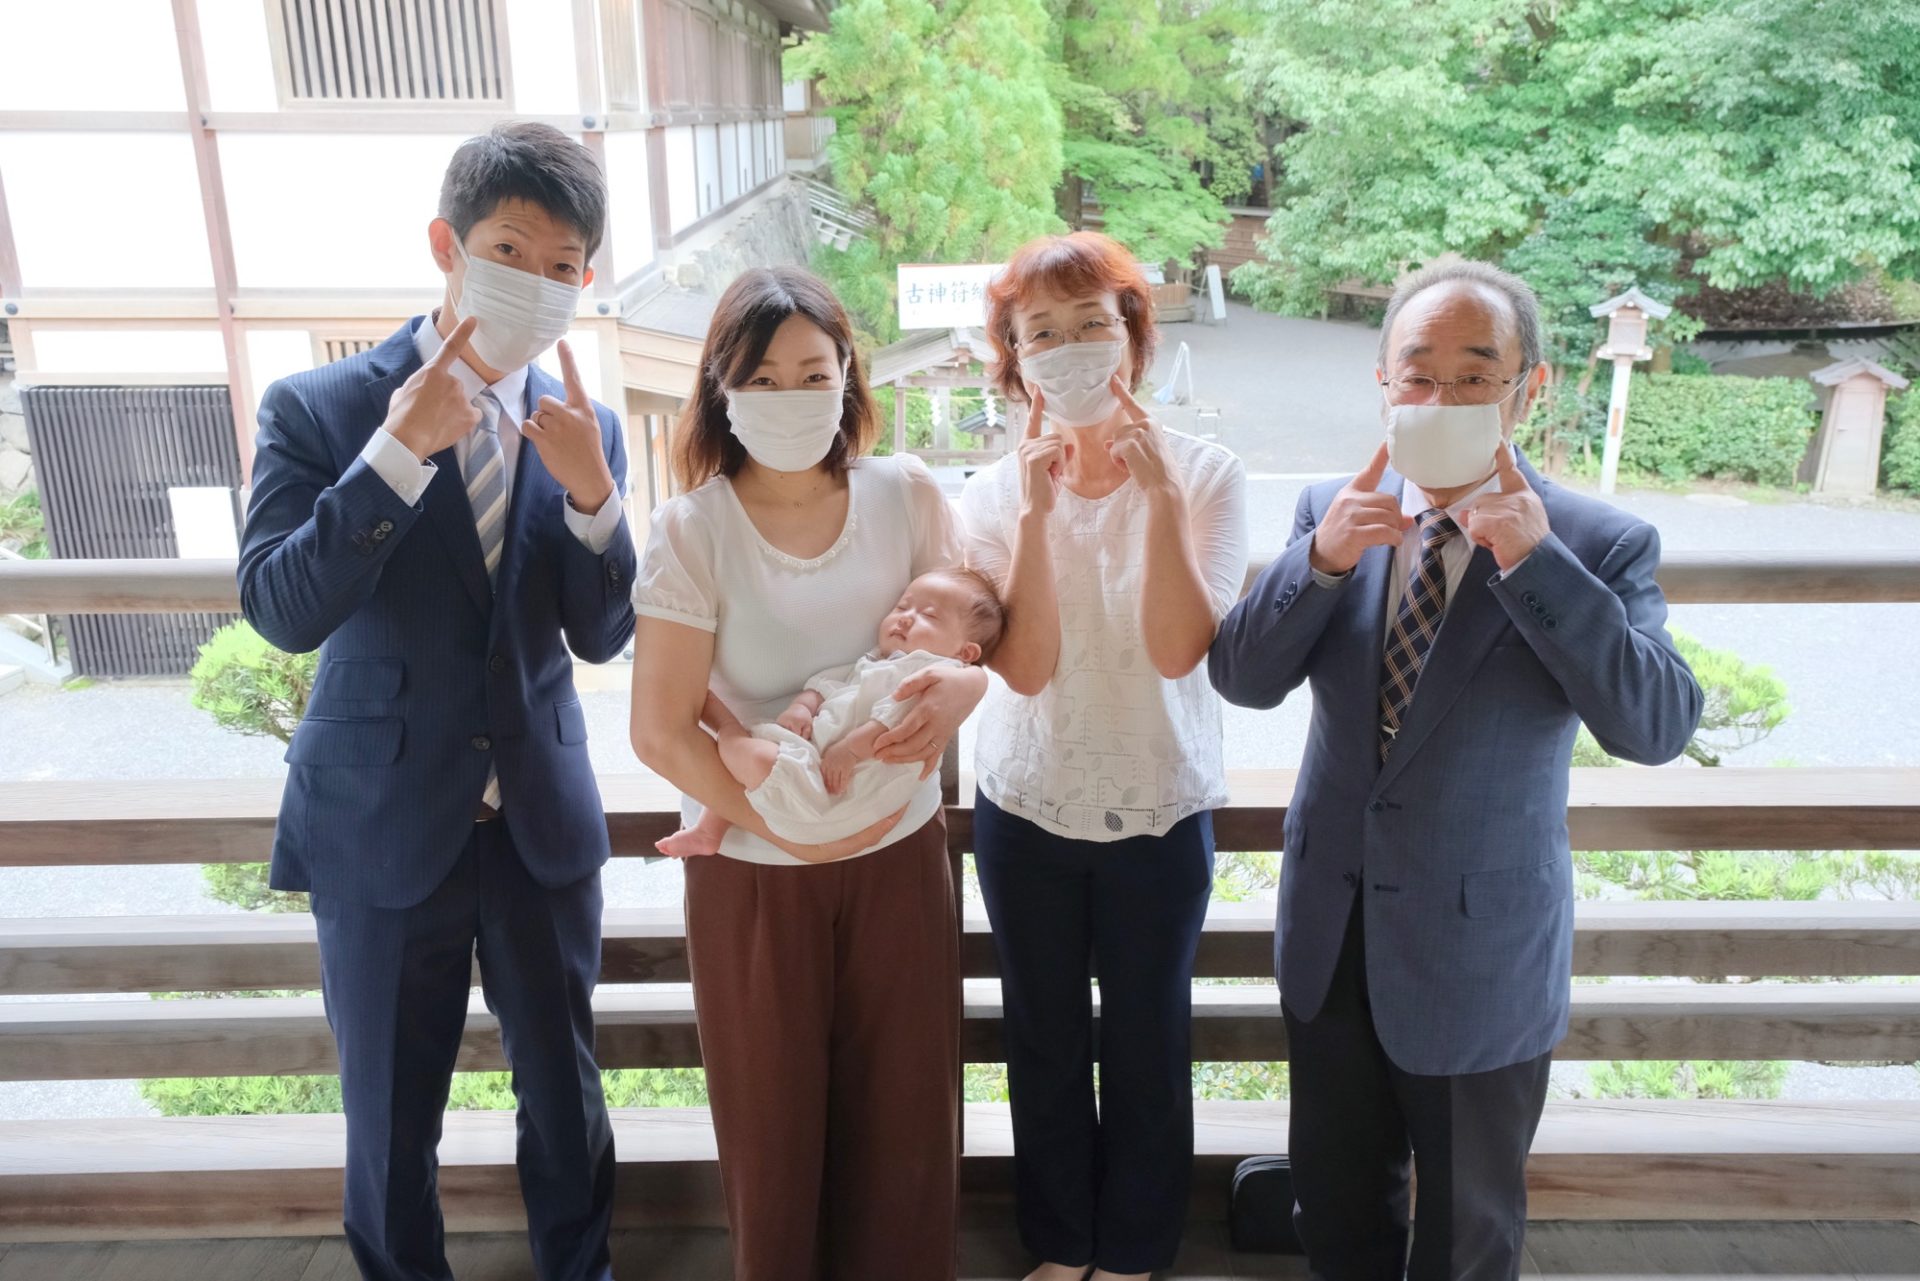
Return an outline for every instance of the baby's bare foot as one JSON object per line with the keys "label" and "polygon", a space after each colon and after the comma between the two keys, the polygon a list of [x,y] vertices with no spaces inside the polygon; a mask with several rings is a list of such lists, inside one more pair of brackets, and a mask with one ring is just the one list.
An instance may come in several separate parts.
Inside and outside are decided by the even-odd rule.
{"label": "baby's bare foot", "polygon": [[657,842],[656,849],[662,854],[672,857],[688,857],[712,855],[719,853],[720,837],[699,827],[683,829]]}

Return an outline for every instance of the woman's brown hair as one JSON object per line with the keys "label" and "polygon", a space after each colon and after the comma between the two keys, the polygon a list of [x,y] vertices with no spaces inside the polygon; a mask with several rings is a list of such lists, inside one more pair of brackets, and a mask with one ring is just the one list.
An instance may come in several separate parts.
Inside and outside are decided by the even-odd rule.
{"label": "woman's brown hair", "polygon": [[1132,388],[1136,390],[1151,368],[1158,340],[1149,285],[1131,253],[1111,237],[1091,231],[1036,238],[1019,248],[988,290],[988,332],[997,356],[993,375],[1000,390],[1011,401],[1028,399],[1016,349],[1015,310],[1040,289],[1073,298],[1112,291],[1127,330],[1133,359]]}
{"label": "woman's brown hair", "polygon": [[672,468],[683,493],[717,476],[733,477],[746,461],[747,452],[731,431],[725,392],[746,383],[760,366],[776,329],[792,315],[806,318],[830,338],[847,369],[840,434],[823,462],[837,476],[872,446],[879,433],[879,415],[854,348],[851,323],[842,305],[823,281],[803,269],[785,266],[749,269],[734,280],[717,303],[702,352],[697,386],[675,425]]}

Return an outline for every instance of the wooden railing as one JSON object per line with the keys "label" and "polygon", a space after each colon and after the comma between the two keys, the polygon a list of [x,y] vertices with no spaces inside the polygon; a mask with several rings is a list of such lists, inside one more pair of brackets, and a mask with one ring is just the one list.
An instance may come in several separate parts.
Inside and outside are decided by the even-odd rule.
{"label": "wooden railing", "polygon": [[[1576,909],[1575,970],[1580,977],[1635,977],[1636,983],[1576,983],[1564,1059],[1920,1060],[1920,983],[1885,981],[1920,975],[1920,906],[1912,903],[1594,903]],[[229,991],[312,990],[319,970],[312,920],[301,914],[0,921],[0,995],[52,998],[0,1005],[0,1080],[331,1073],[334,1049],[317,995],[226,1000]],[[1549,1107],[1529,1170],[1535,1216],[1628,1218],[1920,1218],[1920,1104],[1693,1101],[1558,1101]],[[342,1131],[338,1116],[0,1122],[0,1241],[337,1232]],[[1576,849],[1920,849],[1920,769],[1683,769],[1576,769],[1567,822]],[[0,783],[0,867],[232,862],[266,858],[281,784],[276,780]],[[699,1062],[682,923],[673,911],[611,911],[605,916],[602,989],[595,1002],[603,1067],[693,1066]],[[1196,965],[1194,1056],[1205,1061],[1267,1061],[1286,1054],[1271,973],[1272,905],[1221,904],[1209,914]],[[1676,601],[1920,601],[1920,554],[1671,557],[1661,578]],[[723,1217],[705,1111],[649,1108],[616,1114],[621,1224],[717,1224]],[[108,566],[0,566],[0,611],[232,610],[232,565],[153,562]],[[511,1116],[478,1112],[448,1117],[441,1191],[453,1231],[517,1225]],[[1218,1218],[1230,1166],[1243,1155],[1285,1150],[1285,1103],[1204,1103],[1200,1105],[1194,1214]],[[1221,851],[1276,849],[1294,774],[1236,771],[1215,831]],[[672,790],[653,777],[618,773],[601,778],[615,854],[640,855],[678,822]],[[965,1057],[999,1059],[1000,998],[984,919],[965,921]],[[966,1185],[975,1202],[1007,1196],[1011,1135],[1003,1108],[968,1108]],[[503,1067],[498,1027],[477,1000],[468,1017],[461,1068]],[[965,781],[947,812],[954,851],[971,846]],[[151,992],[184,993],[166,1002],[98,998]]]}

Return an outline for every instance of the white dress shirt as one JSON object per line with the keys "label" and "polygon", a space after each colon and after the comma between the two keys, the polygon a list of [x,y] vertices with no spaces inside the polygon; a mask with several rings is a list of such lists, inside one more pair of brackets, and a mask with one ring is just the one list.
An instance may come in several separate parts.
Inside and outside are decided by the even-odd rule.
{"label": "white dress shirt", "polygon": [[[484,411],[490,408],[480,397],[490,391],[499,404],[498,436],[505,476],[506,492],[510,502],[522,439],[519,421],[531,414],[528,399],[528,365],[510,372],[489,386],[463,359],[450,366],[454,377]],[[360,455],[409,507],[417,504],[438,471],[432,460],[421,460],[385,429],[375,431]],[[563,505],[563,518],[569,530],[594,554],[602,554],[611,543],[621,515],[621,478],[615,477],[615,491],[594,515],[577,510],[569,497]],[[415,347],[423,364],[431,360],[444,343],[431,314],[414,328]],[[455,443],[454,450],[463,472],[474,439],[472,433]]]}

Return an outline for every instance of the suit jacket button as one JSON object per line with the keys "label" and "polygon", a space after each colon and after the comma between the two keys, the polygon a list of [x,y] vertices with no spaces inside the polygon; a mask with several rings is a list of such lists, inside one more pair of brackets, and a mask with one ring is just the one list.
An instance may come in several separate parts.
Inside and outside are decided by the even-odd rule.
{"label": "suit jacket button", "polygon": [[382,520],[377,527],[379,532],[383,533],[391,532],[394,527],[392,521]]}
{"label": "suit jacket button", "polygon": [[480,751],[486,751],[491,749],[491,740],[485,735],[472,737],[471,744],[474,749]]}
{"label": "suit jacket button", "polygon": [[1384,811],[1386,807],[1383,802],[1377,800],[1372,802],[1367,806],[1370,813],[1379,813]]}
{"label": "suit jacket button", "polygon": [[1553,630],[1557,628],[1557,620],[1550,615],[1542,619],[1542,626],[1548,630]]}
{"label": "suit jacket button", "polygon": [[1538,599],[1535,593],[1529,591],[1522,594],[1521,598],[1522,604],[1531,609],[1537,605]]}
{"label": "suit jacket button", "polygon": [[1350,873],[1343,874],[1343,881],[1350,886],[1358,885],[1356,874]]}
{"label": "suit jacket button", "polygon": [[504,671],[506,667],[506,662],[503,656],[499,654],[494,654],[489,661],[489,670],[494,673],[500,673]]}

